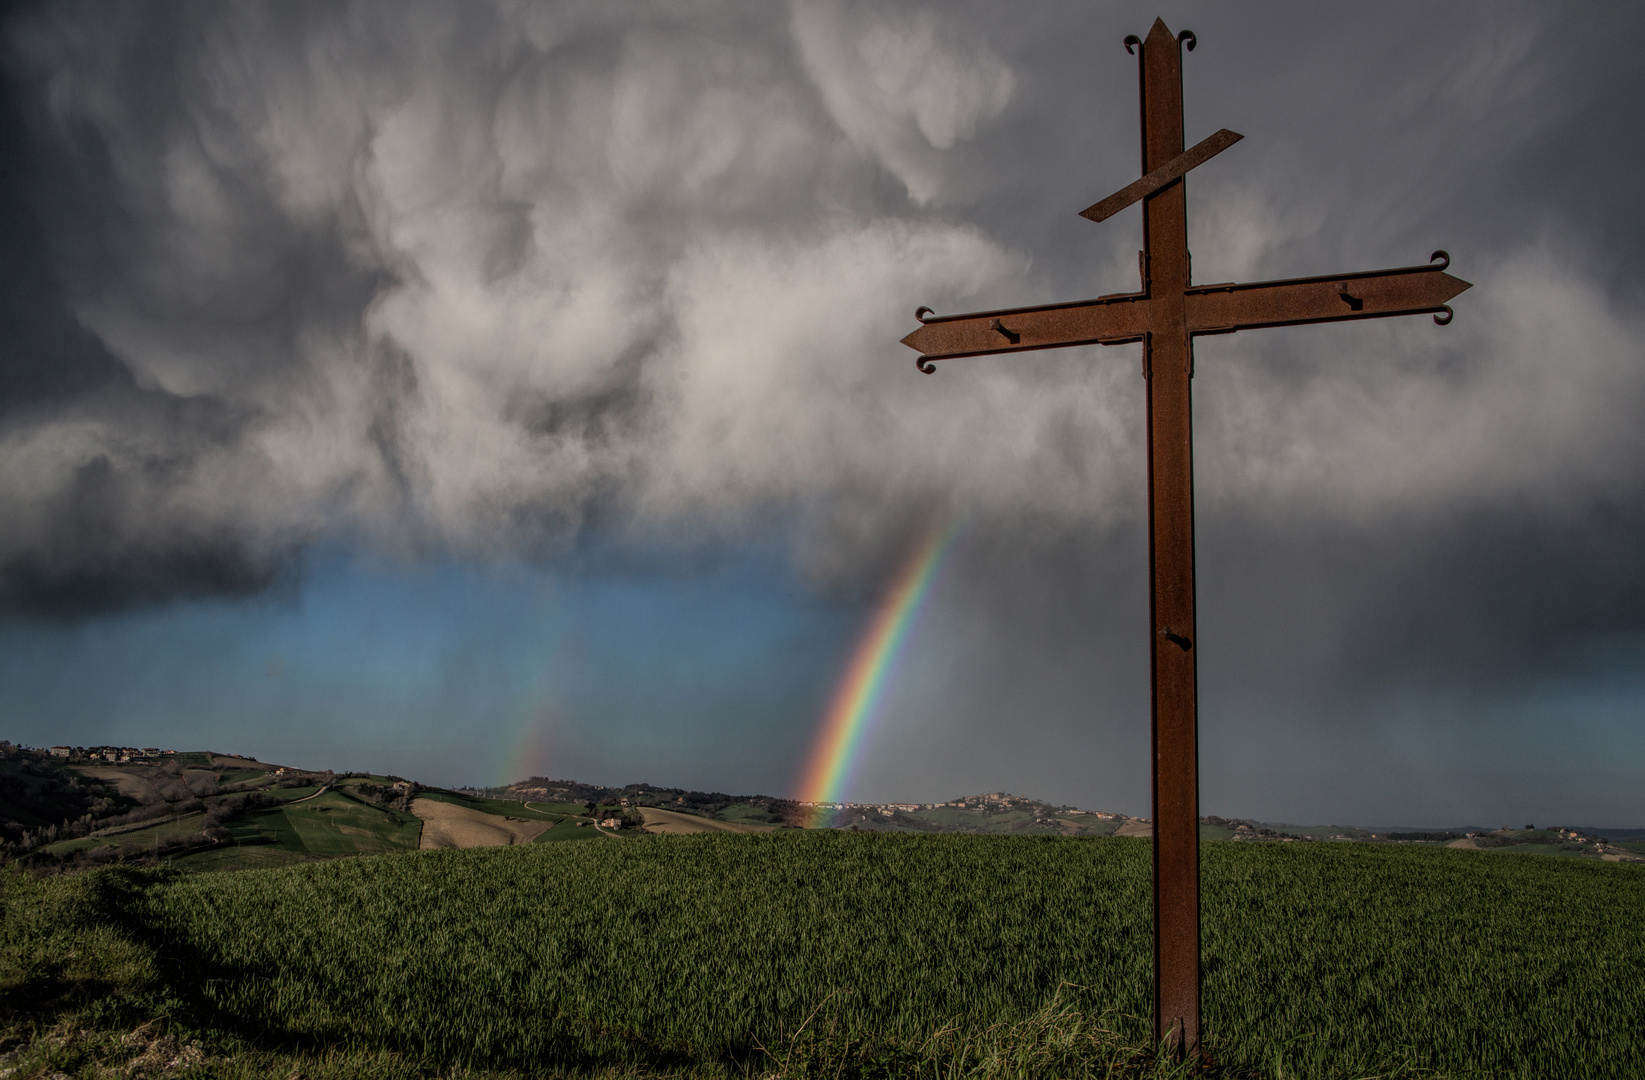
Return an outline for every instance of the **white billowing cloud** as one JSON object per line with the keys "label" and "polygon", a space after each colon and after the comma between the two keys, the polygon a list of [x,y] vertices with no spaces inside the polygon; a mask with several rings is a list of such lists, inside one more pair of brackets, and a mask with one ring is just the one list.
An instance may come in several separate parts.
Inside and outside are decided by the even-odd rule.
{"label": "white billowing cloud", "polygon": [[[915,377],[912,352],[900,356],[885,343],[909,322],[904,298],[922,290],[965,296],[1026,267],[975,231],[880,220],[782,246],[750,241],[693,248],[671,274],[668,295],[678,328],[660,357],[651,386],[664,420],[647,485],[648,506],[669,515],[705,508],[716,514],[828,495],[830,488],[879,493],[890,504],[913,495],[983,500],[999,511],[1085,517],[1113,512],[1112,469],[1105,463],[1128,452],[1114,415],[1114,368],[1088,364],[1076,391],[1014,376],[1007,365]],[[1057,435],[1070,427],[1088,434],[1071,461]]]}
{"label": "white billowing cloud", "polygon": [[802,88],[792,82],[779,58],[769,52],[753,53],[730,44],[701,41],[685,48],[677,35],[641,30],[626,36],[615,75],[605,147],[611,174],[627,199],[679,204],[732,214],[760,204],[774,186],[803,183],[815,172],[821,158],[815,111]]}
{"label": "white billowing cloud", "polygon": [[1313,332],[1302,346],[1268,336],[1308,331],[1255,331],[1199,344],[1199,441],[1221,452],[1201,455],[1201,496],[1292,515],[1299,512],[1366,524],[1393,510],[1443,515],[1461,506],[1494,505],[1526,498],[1550,510],[1599,490],[1621,491],[1633,482],[1645,437],[1630,419],[1645,402],[1638,319],[1614,310],[1595,282],[1554,251],[1534,246],[1486,262],[1468,274],[1482,283],[1457,299],[1454,325],[1441,329],[1422,319],[1349,324]]}
{"label": "white billowing cloud", "polygon": [[[162,537],[169,514],[276,543],[330,528],[472,551],[509,550],[576,526],[595,504],[653,525],[734,526],[795,507],[899,526],[909,508],[952,499],[996,515],[1109,525],[1141,514],[1141,386],[1133,349],[949,363],[922,377],[901,345],[915,304],[991,306],[1032,271],[1028,259],[945,199],[945,163],[1003,113],[1018,80],[1005,60],[936,10],[795,2],[788,10],[702,7],[688,26],[647,8],[368,4],[291,16],[279,7],[215,7],[186,33],[126,14],[104,35],[100,7],[58,3],[13,27],[13,67],[48,106],[61,152],[93,196],[83,229],[107,259],[61,269],[75,312],[145,388],[177,409],[34,411],[1,431],[11,518],[0,541],[11,554],[49,542],[49,523],[94,465],[147,494],[121,501],[112,527]],[[1628,416],[1641,396],[1634,321],[1596,283],[1547,250],[1530,245],[1485,267],[1446,331],[1422,321],[1350,327],[1319,357],[1301,357],[1278,330],[1202,342],[1198,395],[1201,499],[1358,518],[1400,508],[1612,482],[1639,454]],[[1238,191],[1207,211],[1195,234],[1202,277],[1248,277],[1277,246],[1331,227],[1338,194]],[[883,170],[908,194],[886,195]]]}
{"label": "white billowing cloud", "polygon": [[818,86],[832,118],[855,145],[873,156],[901,181],[916,204],[928,203],[942,194],[942,152],[975,135],[979,125],[998,116],[1010,100],[1017,82],[1011,68],[980,42],[963,40],[935,11],[915,9],[880,9],[796,0],[791,6],[795,39],[808,72]]}

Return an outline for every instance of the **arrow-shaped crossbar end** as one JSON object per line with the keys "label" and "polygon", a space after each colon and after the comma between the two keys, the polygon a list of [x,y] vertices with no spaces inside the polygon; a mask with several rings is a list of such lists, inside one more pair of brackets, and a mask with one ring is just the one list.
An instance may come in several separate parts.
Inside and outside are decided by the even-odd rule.
{"label": "arrow-shaped crossbar end", "polygon": [[[1448,274],[1440,273],[1450,290],[1445,297],[1447,301],[1473,287],[1471,283]],[[1433,316],[1435,324],[1442,326],[1450,324],[1454,317],[1454,312],[1446,302]]]}
{"label": "arrow-shaped crossbar end", "polygon": [[904,337],[900,343],[921,354],[916,360],[916,366],[922,372],[928,374],[935,372],[934,364],[926,357],[922,344],[922,340],[925,334],[925,328],[921,327]]}
{"label": "arrow-shaped crossbar end", "polygon": [[1430,270],[1437,273],[1447,284],[1448,291],[1442,298],[1443,302],[1451,299],[1472,287],[1471,283],[1444,272],[1449,267],[1451,260],[1448,251],[1441,249],[1434,251],[1430,257]]}
{"label": "arrow-shaped crossbar end", "polygon": [[1474,286],[1471,283],[1442,271],[1438,276],[1445,281],[1446,292],[1443,297],[1443,301],[1449,301]]}

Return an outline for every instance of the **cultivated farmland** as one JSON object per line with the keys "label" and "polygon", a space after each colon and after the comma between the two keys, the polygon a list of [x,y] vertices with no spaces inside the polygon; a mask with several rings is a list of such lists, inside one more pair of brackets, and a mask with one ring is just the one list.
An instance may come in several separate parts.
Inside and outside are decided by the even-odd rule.
{"label": "cultivated farmland", "polygon": [[527,843],[552,828],[553,821],[509,815],[504,816],[488,814],[476,808],[449,801],[424,797],[413,801],[412,812],[424,822],[418,847],[423,849],[466,848],[500,846]]}
{"label": "cultivated farmland", "polygon": [[727,821],[662,809],[642,807],[640,811],[648,832],[663,835],[683,835],[710,832],[747,833],[772,831],[776,826],[765,824],[751,824],[733,821]]}
{"label": "cultivated farmland", "polygon": [[[391,855],[236,874],[159,875],[98,871],[64,885],[97,895],[95,925],[159,956],[144,991],[206,1035],[298,1051],[397,1052],[432,1069],[459,1065],[532,1071],[558,1065],[804,1073],[820,1060],[833,1075],[1106,1075],[1106,1066],[1147,1041],[1150,955],[1147,840],[888,835],[790,831],[758,835],[704,835]],[[1208,844],[1204,852],[1207,1046],[1230,1076],[1614,1077],[1635,1074],[1645,1057],[1645,951],[1636,918],[1645,907],[1645,867],[1405,846]],[[72,935],[16,932],[17,904],[7,901],[10,948],[67,948]],[[47,959],[22,959],[13,968],[50,971]]]}

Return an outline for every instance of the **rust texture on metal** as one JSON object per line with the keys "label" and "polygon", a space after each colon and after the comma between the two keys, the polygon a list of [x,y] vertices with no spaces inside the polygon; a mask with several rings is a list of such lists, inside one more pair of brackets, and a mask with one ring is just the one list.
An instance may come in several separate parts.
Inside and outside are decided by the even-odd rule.
{"label": "rust texture on metal", "polygon": [[1225,128],[1185,152],[1181,76],[1182,50],[1196,45],[1192,32],[1173,35],[1158,19],[1145,39],[1125,38],[1127,52],[1139,50],[1143,177],[1081,213],[1098,222],[1139,200],[1143,203],[1144,250],[1140,253],[1142,291],[1064,303],[941,317],[922,306],[915,314],[922,325],[902,340],[917,352],[919,369],[930,374],[939,360],[1092,344],[1142,343],[1146,394],[1149,538],[1153,816],[1154,994],[1156,1037],[1181,1053],[1196,1053],[1200,1042],[1200,989],[1196,646],[1191,383],[1194,337],[1264,327],[1429,313],[1442,325],[1451,320],[1449,301],[1471,285],[1448,274],[1449,256],[1437,251],[1425,266],[1245,284],[1192,285],[1186,226],[1185,174],[1242,138]]}
{"label": "rust texture on metal", "polygon": [[[1189,281],[1185,183],[1178,179],[1144,201],[1143,210],[1150,329],[1145,343],[1152,682],[1154,993],[1156,1038],[1185,1049],[1197,1048],[1200,1025],[1199,862],[1197,761],[1197,652],[1190,646],[1196,639],[1191,407],[1192,351],[1186,304]],[[1180,44],[1161,21],[1157,20],[1141,47],[1143,171],[1145,175],[1180,157],[1184,144]],[[1179,647],[1167,634],[1187,641],[1190,648]]]}
{"label": "rust texture on metal", "polygon": [[932,319],[903,339],[903,343],[921,352],[923,360],[947,359],[959,357],[1060,347],[1074,344],[1113,343],[1141,341],[1148,328],[1147,297],[1137,294],[1090,301]]}

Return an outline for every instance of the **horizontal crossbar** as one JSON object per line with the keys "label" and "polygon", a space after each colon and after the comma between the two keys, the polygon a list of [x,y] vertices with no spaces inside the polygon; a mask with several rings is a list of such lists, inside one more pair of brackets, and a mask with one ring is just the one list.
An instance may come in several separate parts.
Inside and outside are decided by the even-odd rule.
{"label": "horizontal crossbar", "polygon": [[1350,274],[1252,283],[1190,286],[1178,302],[1156,310],[1151,298],[1143,294],[1122,294],[1085,301],[946,316],[919,314],[922,325],[901,342],[921,353],[920,370],[930,371],[930,360],[1027,351],[1090,344],[1121,344],[1159,333],[1218,334],[1243,329],[1446,311],[1446,303],[1471,285],[1444,272],[1448,259],[1426,265]]}

